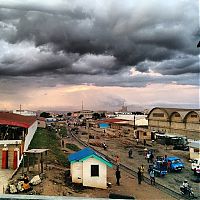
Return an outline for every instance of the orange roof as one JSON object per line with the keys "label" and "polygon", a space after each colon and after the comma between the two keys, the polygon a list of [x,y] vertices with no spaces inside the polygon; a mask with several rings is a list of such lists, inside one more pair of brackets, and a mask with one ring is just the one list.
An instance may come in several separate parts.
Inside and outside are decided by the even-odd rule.
{"label": "orange roof", "polygon": [[34,116],[25,116],[17,114],[10,113],[6,112],[0,112],[0,124],[5,125],[16,126],[26,128],[28,128],[38,119]]}

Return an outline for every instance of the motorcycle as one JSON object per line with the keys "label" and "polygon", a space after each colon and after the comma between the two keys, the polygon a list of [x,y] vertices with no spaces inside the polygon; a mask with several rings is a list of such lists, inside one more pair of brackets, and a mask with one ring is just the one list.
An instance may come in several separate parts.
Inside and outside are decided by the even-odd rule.
{"label": "motorcycle", "polygon": [[185,187],[181,185],[180,188],[180,190],[182,195],[186,195],[190,197],[194,197],[194,194],[191,187],[190,186],[186,187]]}

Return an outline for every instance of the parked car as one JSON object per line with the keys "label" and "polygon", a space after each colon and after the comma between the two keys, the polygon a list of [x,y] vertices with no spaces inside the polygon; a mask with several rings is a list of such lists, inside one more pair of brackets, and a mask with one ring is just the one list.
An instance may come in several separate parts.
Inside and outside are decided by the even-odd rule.
{"label": "parked car", "polygon": [[167,163],[170,162],[169,169],[169,171],[180,171],[184,168],[184,164],[179,157],[171,156],[172,157],[168,157],[165,159]]}
{"label": "parked car", "polygon": [[155,161],[155,162],[153,166],[153,169],[155,173],[155,176],[165,176],[167,173],[167,163],[163,161],[159,160]]}

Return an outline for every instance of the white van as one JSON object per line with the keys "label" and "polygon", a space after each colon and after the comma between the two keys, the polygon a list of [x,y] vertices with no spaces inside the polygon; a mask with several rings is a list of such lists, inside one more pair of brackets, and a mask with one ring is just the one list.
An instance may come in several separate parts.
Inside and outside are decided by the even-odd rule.
{"label": "white van", "polygon": [[195,159],[192,161],[191,168],[193,171],[196,170],[197,166],[199,166],[198,168],[200,168],[200,163],[200,159]]}

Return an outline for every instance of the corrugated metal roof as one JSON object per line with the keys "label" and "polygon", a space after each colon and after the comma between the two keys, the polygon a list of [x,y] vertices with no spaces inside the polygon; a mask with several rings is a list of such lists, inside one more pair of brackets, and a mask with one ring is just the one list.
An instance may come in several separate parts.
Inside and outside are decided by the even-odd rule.
{"label": "corrugated metal roof", "polygon": [[193,141],[195,142],[191,142],[189,145],[190,147],[195,148],[199,148],[200,150],[200,141]]}
{"label": "corrugated metal roof", "polygon": [[74,161],[78,161],[83,159],[89,156],[93,156],[92,155],[96,156],[101,159],[105,161],[106,163],[110,163],[106,158],[102,156],[98,153],[89,147],[87,147],[79,151],[69,155],[68,158],[68,159],[70,162]]}
{"label": "corrugated metal roof", "polygon": [[0,124],[5,125],[16,126],[26,128],[28,128],[38,119],[34,116],[25,116],[17,114],[10,113],[6,112],[0,112]]}

